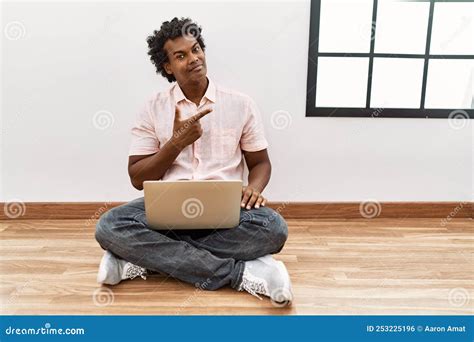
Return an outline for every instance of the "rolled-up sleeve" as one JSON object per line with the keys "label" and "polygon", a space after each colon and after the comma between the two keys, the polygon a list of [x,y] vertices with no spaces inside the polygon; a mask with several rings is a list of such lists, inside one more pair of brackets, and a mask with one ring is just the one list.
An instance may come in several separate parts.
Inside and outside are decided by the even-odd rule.
{"label": "rolled-up sleeve", "polygon": [[139,111],[136,116],[136,120],[134,125],[131,130],[131,142],[129,150],[129,156],[134,155],[144,155],[153,154],[159,151],[160,147],[159,141],[155,131],[155,126],[150,108],[150,101],[147,102]]}
{"label": "rolled-up sleeve", "polygon": [[241,137],[240,144],[242,150],[250,152],[254,152],[262,150],[268,148],[268,143],[265,137],[264,127],[261,115],[259,110],[255,102],[250,98],[248,98],[246,109],[246,121],[244,125],[243,132]]}

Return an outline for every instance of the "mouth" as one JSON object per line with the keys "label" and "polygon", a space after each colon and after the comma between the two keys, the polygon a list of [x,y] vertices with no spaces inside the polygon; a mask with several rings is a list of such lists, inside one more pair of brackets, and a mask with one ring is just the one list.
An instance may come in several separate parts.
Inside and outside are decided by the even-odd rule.
{"label": "mouth", "polygon": [[198,65],[190,69],[189,72],[201,71],[203,67],[203,64],[199,64],[201,65]]}

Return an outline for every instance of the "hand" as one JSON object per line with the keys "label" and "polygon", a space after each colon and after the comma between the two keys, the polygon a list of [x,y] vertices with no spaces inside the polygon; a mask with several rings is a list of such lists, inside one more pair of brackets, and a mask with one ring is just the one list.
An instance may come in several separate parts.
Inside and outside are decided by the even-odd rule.
{"label": "hand", "polygon": [[182,121],[180,111],[177,106],[175,109],[175,116],[173,126],[173,137],[171,138],[174,145],[180,149],[183,149],[201,137],[203,131],[200,124],[200,119],[211,112],[212,112],[212,109],[206,109],[201,111],[187,119]]}
{"label": "hand", "polygon": [[244,186],[242,189],[242,197],[241,206],[242,208],[246,207],[246,209],[251,209],[254,204],[257,209],[261,206],[265,206],[267,200],[263,197],[259,191],[250,186]]}

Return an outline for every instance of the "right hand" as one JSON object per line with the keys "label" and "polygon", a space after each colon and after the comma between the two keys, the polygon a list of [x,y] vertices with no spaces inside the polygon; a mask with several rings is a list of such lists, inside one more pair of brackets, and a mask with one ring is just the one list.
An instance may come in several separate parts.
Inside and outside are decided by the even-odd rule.
{"label": "right hand", "polygon": [[177,106],[175,109],[175,115],[173,127],[173,135],[172,140],[173,144],[179,148],[179,149],[183,149],[187,146],[191,144],[199,138],[200,138],[203,132],[199,120],[206,115],[213,111],[210,109],[206,109],[201,111],[187,119],[182,120],[180,111]]}

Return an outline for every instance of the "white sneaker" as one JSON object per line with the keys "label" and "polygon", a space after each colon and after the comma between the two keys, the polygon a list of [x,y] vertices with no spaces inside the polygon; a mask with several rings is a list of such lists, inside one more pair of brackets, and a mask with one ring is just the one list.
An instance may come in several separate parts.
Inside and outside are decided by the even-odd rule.
{"label": "white sneaker", "polygon": [[290,305],[293,297],[290,278],[285,266],[282,261],[277,261],[270,255],[266,255],[266,256],[250,261],[245,262],[245,266],[242,281],[238,288],[239,291],[246,291],[262,300],[262,298],[257,294],[261,294],[270,297],[273,303],[280,306]]}
{"label": "white sneaker", "polygon": [[97,277],[97,282],[101,284],[115,285],[123,280],[128,279],[133,279],[138,276],[146,280],[147,273],[145,268],[135,265],[122,259],[118,258],[108,251],[105,252],[100,263],[99,269]]}

